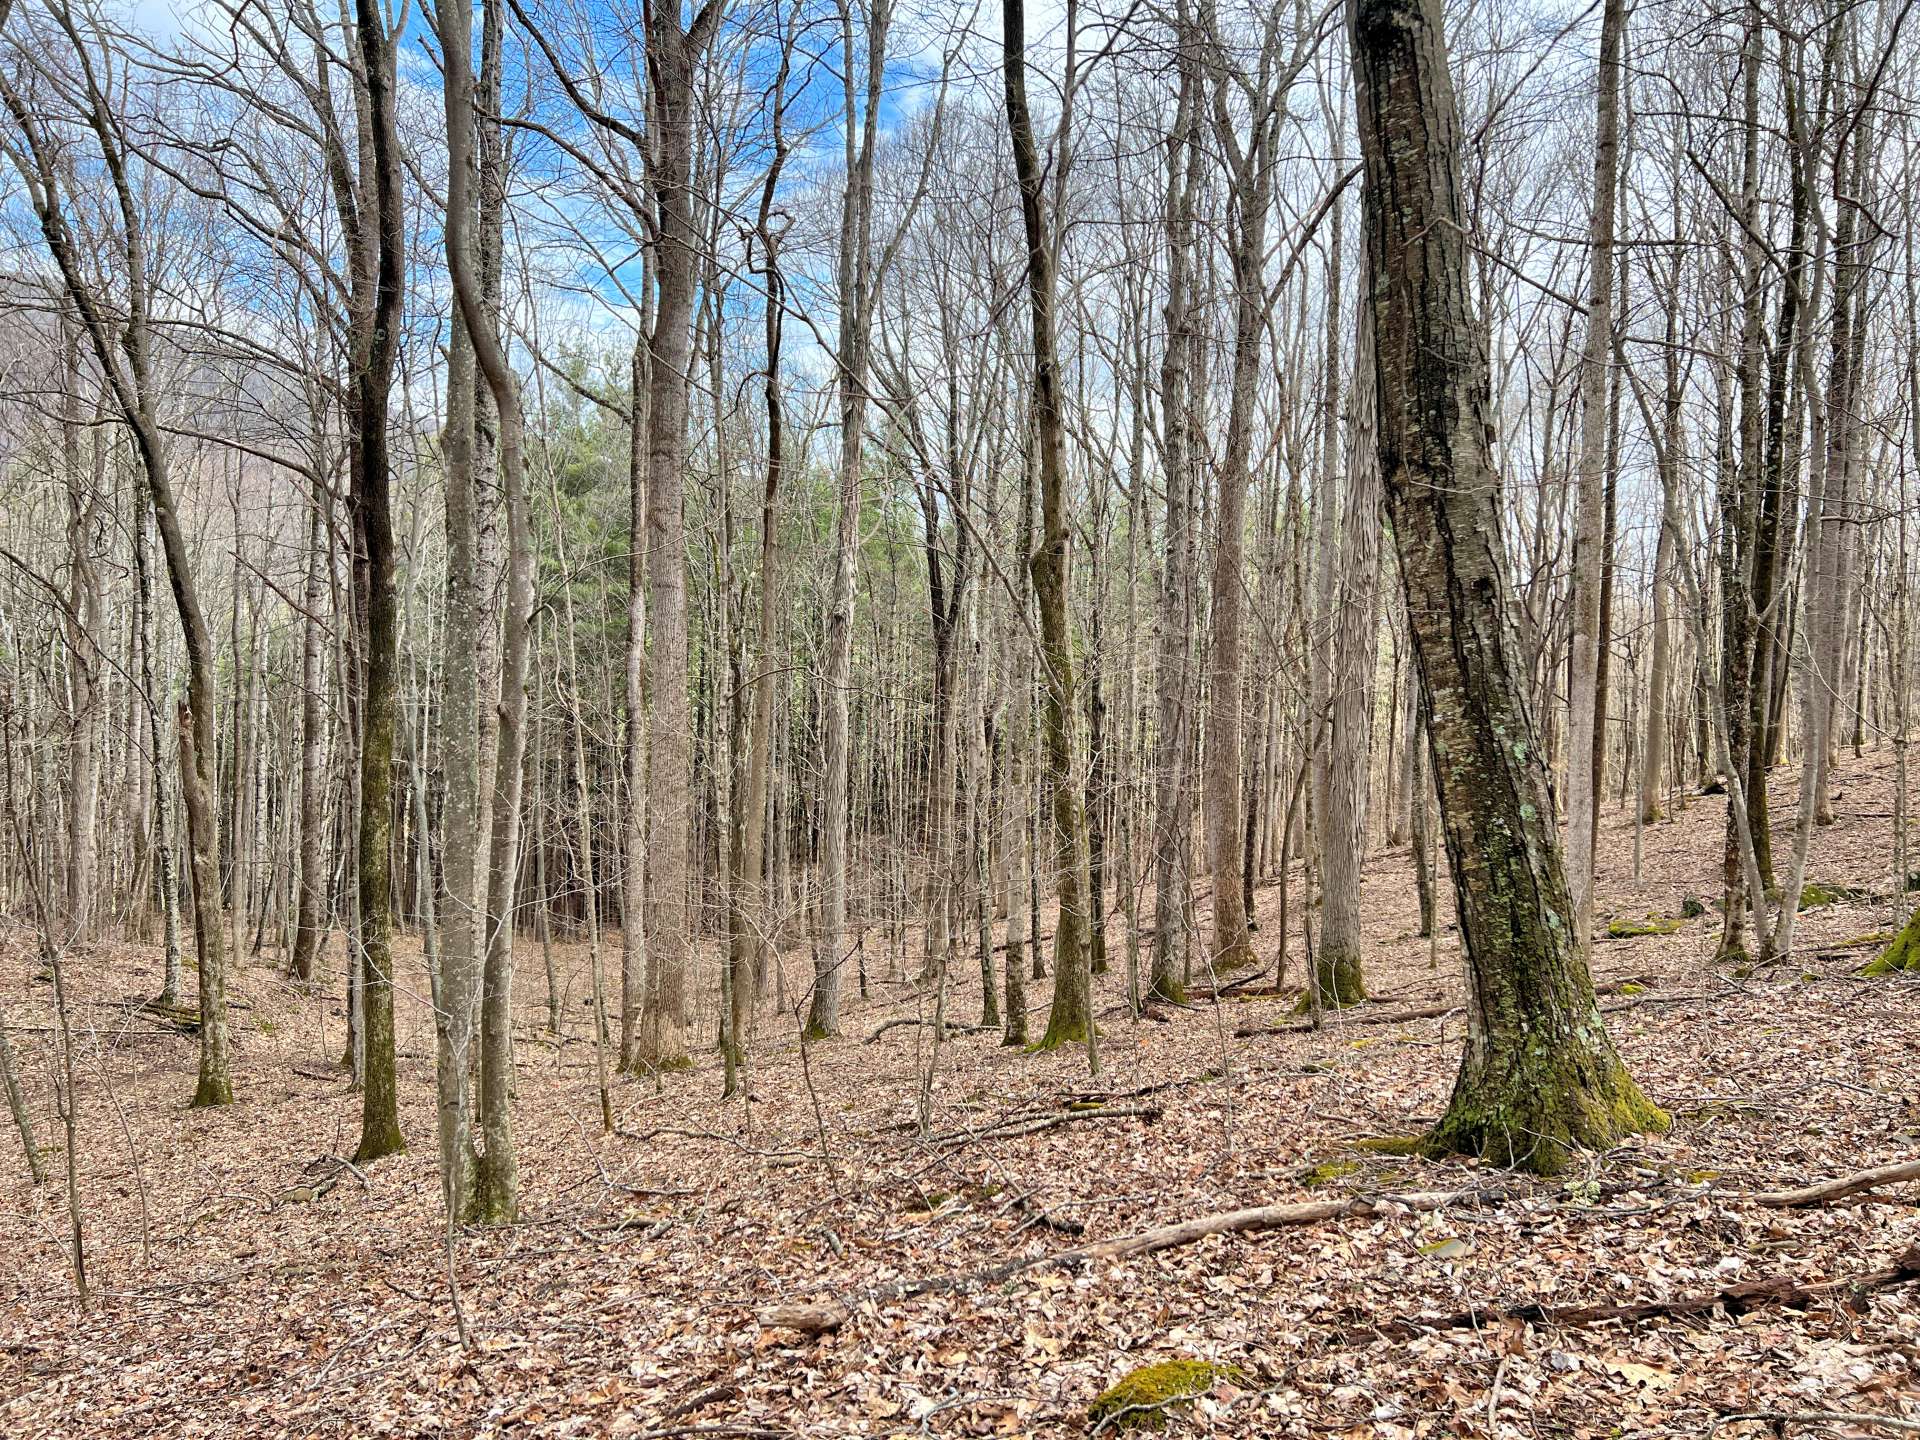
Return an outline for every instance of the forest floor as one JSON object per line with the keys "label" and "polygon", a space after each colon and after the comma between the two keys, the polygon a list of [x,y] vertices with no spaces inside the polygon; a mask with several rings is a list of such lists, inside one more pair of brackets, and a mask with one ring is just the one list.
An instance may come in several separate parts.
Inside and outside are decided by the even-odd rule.
{"label": "forest floor", "polygon": [[[1548,1182],[1355,1148],[1355,1139],[1413,1133],[1441,1112],[1458,1062],[1462,1017],[1391,1018],[1459,995],[1457,949],[1420,940],[1406,852],[1373,857],[1363,893],[1374,1004],[1313,1031],[1235,1035],[1290,1022],[1288,995],[1198,1004],[1159,1023],[1128,1021],[1121,963],[1100,982],[1102,1078],[1091,1083],[1082,1051],[1021,1054],[989,1034],[957,1034],[937,1050],[924,1133],[917,1120],[931,1032],[882,1022],[927,1012],[905,982],[848,995],[847,1038],[799,1049],[791,1014],[762,1014],[749,1100],[721,1103],[718,1060],[703,1050],[696,1071],[616,1085],[617,1133],[601,1134],[586,1016],[584,948],[560,946],[569,1041],[544,1038],[545,982],[537,941],[522,948],[517,1113],[525,1218],[450,1241],[471,1350],[458,1339],[434,1152],[430,1029],[415,951],[401,1004],[402,1116],[412,1152],[349,1173],[361,1103],[340,1072],[342,1005],[292,988],[271,956],[240,967],[234,981],[235,1106],[190,1111],[196,1044],[135,1006],[158,987],[157,952],[115,943],[75,952],[69,965],[81,1042],[78,1171],[93,1308],[74,1304],[61,1135],[51,1109],[51,987],[34,979],[28,936],[0,936],[0,987],[55,1181],[30,1188],[12,1134],[0,1135],[0,1436],[783,1436],[1112,1434],[1087,1419],[1088,1403],[1140,1364],[1188,1356],[1233,1366],[1190,1406],[1123,1417],[1168,1420],[1172,1433],[1290,1436],[1887,1434],[1858,1421],[1727,1420],[1754,1412],[1920,1417],[1920,1284],[1586,1324],[1501,1315],[1522,1306],[1613,1306],[1706,1297],[1750,1281],[1837,1282],[1893,1267],[1920,1237],[1920,1186],[1795,1211],[1762,1207],[1751,1195],[1920,1155],[1920,980],[1857,978],[1892,907],[1864,899],[1807,911],[1791,962],[1743,973],[1714,962],[1714,911],[1664,934],[1596,944],[1608,1022],[1629,1066],[1674,1122]],[[1121,1260],[1037,1267],[994,1284],[887,1298],[888,1284],[955,1275],[1248,1205],[1465,1189],[1480,1198],[1426,1212],[1388,1203],[1292,1228],[1222,1236]],[[1698,796],[1678,819],[1647,828],[1637,883],[1630,811],[1603,818],[1600,917],[1679,916],[1685,898],[1716,893],[1723,804]],[[1892,759],[1885,753],[1842,763],[1836,825],[1817,834],[1811,879],[1883,892],[1890,888]],[[844,1324],[817,1336],[761,1324],[756,1312],[781,1302],[844,1306]],[[1783,770],[1772,795],[1784,859],[1797,777]],[[979,978],[956,974],[952,1018],[977,1019]],[[981,1134],[1064,1113],[1074,1118],[1027,1134]],[[1259,893],[1268,955],[1278,886]],[[1092,1091],[1114,1094],[1103,1110],[1070,1109]],[[1039,1034],[1049,987],[1029,991]]]}

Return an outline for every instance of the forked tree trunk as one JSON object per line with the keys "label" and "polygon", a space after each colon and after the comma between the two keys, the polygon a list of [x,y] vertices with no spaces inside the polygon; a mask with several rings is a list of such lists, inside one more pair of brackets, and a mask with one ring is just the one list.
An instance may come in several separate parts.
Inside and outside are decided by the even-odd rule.
{"label": "forked tree trunk", "polygon": [[[519,856],[529,634],[533,600],[534,560],[523,473],[522,414],[516,382],[496,331],[466,227],[465,187],[472,179],[492,183],[476,171],[468,176],[478,115],[471,61],[471,15],[460,7],[441,10],[450,171],[460,179],[459,205],[450,186],[449,228],[461,227],[446,246],[456,305],[497,418],[499,464],[508,520],[506,609],[481,961],[479,1114],[484,1147],[477,1159],[470,1212],[479,1219],[507,1224],[517,1215],[518,1171],[511,1116],[512,1053],[511,994],[514,895]],[[487,5],[486,68],[491,72],[500,21],[495,0]]]}
{"label": "forked tree trunk", "polygon": [[1459,121],[1446,56],[1439,0],[1354,0],[1352,27],[1372,281],[1380,466],[1399,557],[1468,969],[1468,1041],[1451,1100],[1429,1144],[1547,1173],[1563,1166],[1574,1147],[1608,1145],[1629,1133],[1666,1124],[1625,1070],[1604,1028],[1582,950],[1573,942],[1571,905],[1554,831],[1545,769],[1523,696],[1525,670],[1511,630],[1499,487],[1492,466],[1487,333],[1470,300],[1467,235],[1460,195]]}

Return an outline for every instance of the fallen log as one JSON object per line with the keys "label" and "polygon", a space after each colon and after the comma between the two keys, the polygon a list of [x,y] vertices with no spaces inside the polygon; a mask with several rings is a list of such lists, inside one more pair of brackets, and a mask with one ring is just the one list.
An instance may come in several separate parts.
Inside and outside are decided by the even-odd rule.
{"label": "fallen log", "polygon": [[[911,1027],[932,1027],[935,1023],[930,1019],[915,1016],[898,1018],[884,1022],[868,1035],[864,1043],[871,1044],[879,1040],[885,1033],[896,1028]],[[949,1023],[944,1027],[947,1034],[971,1034],[999,1030],[999,1026],[970,1025]]]}
{"label": "fallen log", "polygon": [[1777,1208],[1796,1208],[1820,1204],[1890,1185],[1920,1180],[1920,1159],[1869,1169],[1797,1189],[1754,1194],[1752,1198],[1760,1204]]}
{"label": "fallen log", "polygon": [[957,1131],[929,1137],[928,1144],[950,1147],[982,1141],[1021,1137],[1073,1123],[1092,1120],[1137,1118],[1150,1121],[1159,1119],[1163,1112],[1159,1105],[1119,1106],[1099,1104],[1081,1104],[1076,1108],[1030,1117],[1018,1117],[973,1130]]}
{"label": "fallen log", "polygon": [[789,1329],[804,1334],[819,1334],[837,1330],[849,1316],[845,1308],[835,1303],[803,1303],[779,1304],[762,1308],[757,1312],[756,1319],[763,1328]]}
{"label": "fallen log", "polygon": [[1920,1433],[1920,1421],[1862,1412],[1818,1411],[1787,1411],[1770,1410],[1737,1412],[1721,1415],[1707,1431],[1707,1440],[1711,1439],[1724,1426],[1743,1421],[1763,1421],[1770,1425],[1776,1435],[1784,1434],[1785,1426],[1792,1424],[1853,1424],[1905,1433]]}
{"label": "fallen log", "polygon": [[1703,1315],[1718,1309],[1733,1317],[1772,1306],[1804,1310],[1817,1301],[1834,1296],[1859,1297],[1920,1280],[1920,1244],[1903,1251],[1891,1267],[1852,1278],[1806,1283],[1782,1275],[1742,1282],[1709,1292],[1630,1304],[1549,1306],[1536,1303],[1514,1306],[1482,1306],[1448,1315],[1405,1317],[1380,1328],[1393,1338],[1407,1338],[1424,1331],[1477,1328],[1511,1318],[1541,1324],[1581,1325]]}
{"label": "fallen log", "polygon": [[[1339,1016],[1324,1020],[1320,1029],[1337,1028],[1355,1025],[1383,1025],[1407,1023],[1427,1019],[1444,1018],[1460,1012],[1465,1007],[1457,1002],[1453,1002],[1374,1013],[1351,1010],[1329,1012],[1330,1016]],[[1315,1028],[1309,1020],[1279,1024],[1239,1026],[1234,1032],[1235,1038],[1251,1038],[1268,1035],[1310,1032]]]}
{"label": "fallen log", "polygon": [[1522,1192],[1515,1186],[1485,1189],[1387,1194],[1263,1206],[1208,1215],[1067,1250],[1001,1262],[974,1271],[895,1282],[866,1290],[865,1297],[881,1303],[935,1293],[951,1293],[997,1283],[1028,1273],[1127,1258],[1193,1243],[1211,1236],[1296,1227],[1347,1218],[1365,1218],[1395,1208],[1417,1213],[1505,1199]]}

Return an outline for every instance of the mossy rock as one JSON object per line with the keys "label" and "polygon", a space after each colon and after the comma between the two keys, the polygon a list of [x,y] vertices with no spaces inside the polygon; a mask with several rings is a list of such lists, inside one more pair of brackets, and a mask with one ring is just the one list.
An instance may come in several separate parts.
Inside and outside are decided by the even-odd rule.
{"label": "mossy rock", "polygon": [[1683,897],[1680,909],[1681,916],[1685,919],[1692,919],[1704,916],[1708,910],[1708,905],[1696,895],[1688,894]]}
{"label": "mossy rock", "polygon": [[1234,1366],[1192,1358],[1177,1358],[1138,1367],[1092,1401],[1087,1410],[1089,1426],[1117,1432],[1133,1429],[1163,1430],[1170,1409],[1189,1403],[1222,1381],[1245,1383],[1245,1373]]}
{"label": "mossy rock", "polygon": [[1859,887],[1832,885],[1821,882],[1808,881],[1803,884],[1798,909],[1802,911],[1848,902],[1864,900],[1870,898],[1869,892]]}
{"label": "mossy rock", "polygon": [[1674,933],[1680,929],[1682,923],[1680,919],[1649,914],[1644,920],[1615,919],[1609,923],[1605,932],[1608,939],[1622,939]]}
{"label": "mossy rock", "polygon": [[1308,1167],[1300,1175],[1299,1182],[1305,1189],[1319,1188],[1360,1172],[1362,1167],[1358,1162],[1350,1160],[1327,1160]]}

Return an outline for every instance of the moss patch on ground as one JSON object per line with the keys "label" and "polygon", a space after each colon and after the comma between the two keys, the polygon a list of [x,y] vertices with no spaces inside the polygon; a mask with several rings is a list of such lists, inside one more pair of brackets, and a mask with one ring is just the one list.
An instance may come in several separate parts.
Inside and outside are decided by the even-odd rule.
{"label": "moss patch on ground", "polygon": [[1798,906],[1800,912],[1841,903],[1866,900],[1872,898],[1870,892],[1859,887],[1831,884],[1809,880],[1803,883]]}
{"label": "moss patch on ground", "polygon": [[1092,1429],[1117,1432],[1136,1428],[1158,1430],[1164,1428],[1169,1410],[1195,1399],[1221,1381],[1244,1382],[1244,1373],[1234,1366],[1191,1358],[1177,1358],[1138,1367],[1096,1398],[1087,1408],[1087,1419]]}
{"label": "moss patch on ground", "polygon": [[1358,1162],[1347,1160],[1326,1160],[1309,1167],[1300,1175],[1300,1184],[1305,1188],[1318,1188],[1358,1173],[1362,1167]]}
{"label": "moss patch on ground", "polygon": [[1615,919],[1609,923],[1605,932],[1608,939],[1622,939],[1653,935],[1664,935],[1674,933],[1680,929],[1682,923],[1680,919],[1649,914],[1644,920]]}

